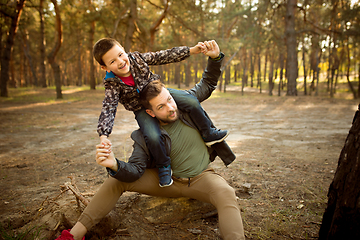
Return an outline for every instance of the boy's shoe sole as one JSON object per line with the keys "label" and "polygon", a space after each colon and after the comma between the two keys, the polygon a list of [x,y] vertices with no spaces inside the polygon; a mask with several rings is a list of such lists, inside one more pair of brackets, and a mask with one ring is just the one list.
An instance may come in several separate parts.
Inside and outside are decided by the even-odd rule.
{"label": "boy's shoe sole", "polygon": [[210,147],[212,145],[216,143],[218,143],[224,141],[227,136],[229,135],[229,131],[228,130],[226,134],[223,138],[215,140],[209,142],[205,142],[206,146]]}
{"label": "boy's shoe sole", "polygon": [[159,186],[162,187],[167,187],[172,185],[173,183],[173,181],[172,178],[169,184],[161,185],[159,182]]}

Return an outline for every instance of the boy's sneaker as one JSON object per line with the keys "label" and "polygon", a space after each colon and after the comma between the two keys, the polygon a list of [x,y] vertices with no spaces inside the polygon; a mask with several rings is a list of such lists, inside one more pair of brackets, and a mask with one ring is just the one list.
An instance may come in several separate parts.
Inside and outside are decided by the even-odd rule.
{"label": "boy's sneaker", "polygon": [[171,177],[172,176],[172,172],[171,167],[169,164],[167,167],[163,167],[159,168],[159,186],[162,187],[166,187],[172,185],[173,181]]}
{"label": "boy's sneaker", "polygon": [[[69,230],[63,230],[60,236],[54,240],[74,240],[73,236],[70,232],[70,228]],[[83,237],[82,240],[85,240],[85,237]]]}
{"label": "boy's sneaker", "polygon": [[207,146],[210,146],[216,143],[224,141],[224,140],[228,135],[229,134],[227,130],[223,130],[212,128],[211,127],[210,132],[207,137],[203,137],[204,141]]}

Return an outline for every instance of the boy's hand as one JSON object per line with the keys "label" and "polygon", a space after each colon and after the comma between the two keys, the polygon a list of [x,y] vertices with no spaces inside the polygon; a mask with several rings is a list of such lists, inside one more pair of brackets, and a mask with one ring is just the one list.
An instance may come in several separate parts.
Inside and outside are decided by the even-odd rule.
{"label": "boy's hand", "polygon": [[106,146],[108,145],[109,147],[111,152],[111,148],[112,144],[111,142],[106,135],[101,135],[100,138],[100,144],[104,144],[102,145]]}
{"label": "boy's hand", "polygon": [[204,44],[206,47],[207,48],[203,51],[202,51],[205,55],[210,57],[211,58],[217,58],[219,56],[220,52],[219,46],[218,45],[215,40],[210,40],[212,41],[205,41]]}
{"label": "boy's hand", "polygon": [[198,54],[206,50],[206,47],[204,43],[202,42],[198,42],[198,44],[193,47],[190,48],[190,55],[197,54]]}
{"label": "boy's hand", "polygon": [[119,170],[118,169],[118,168],[114,153],[111,151],[111,147],[110,145],[101,143],[102,144],[96,145],[96,161],[99,165],[110,168],[115,171]]}

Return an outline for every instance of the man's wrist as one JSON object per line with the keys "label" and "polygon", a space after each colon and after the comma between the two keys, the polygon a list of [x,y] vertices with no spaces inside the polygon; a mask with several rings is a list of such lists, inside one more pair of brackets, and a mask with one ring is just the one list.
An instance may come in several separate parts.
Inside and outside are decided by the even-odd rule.
{"label": "man's wrist", "polygon": [[210,57],[210,59],[214,60],[212,61],[217,61],[221,59],[223,56],[224,55],[220,52],[218,56],[215,58]]}
{"label": "man's wrist", "polygon": [[117,172],[118,168],[118,163],[115,157],[114,159],[114,163],[112,167],[110,168],[115,172]]}

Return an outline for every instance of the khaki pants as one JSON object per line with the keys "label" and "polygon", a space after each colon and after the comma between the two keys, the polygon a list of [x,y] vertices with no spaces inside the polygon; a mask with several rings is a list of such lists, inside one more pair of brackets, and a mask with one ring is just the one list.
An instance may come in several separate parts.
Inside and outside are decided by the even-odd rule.
{"label": "khaki pants", "polygon": [[173,177],[174,182],[171,186],[162,188],[159,185],[158,173],[156,169],[147,169],[142,177],[136,181],[131,183],[121,182],[111,177],[106,180],[93,198],[80,217],[79,220],[88,230],[96,224],[114,208],[120,196],[126,191],[136,192],[153,196],[168,197],[186,197],[213,204],[217,208],[219,219],[219,226],[221,234],[224,239],[235,240],[240,239],[245,240],[242,220],[234,189],[219,175],[213,169],[208,168],[196,177],[190,179],[190,186],[189,179],[178,179]]}

